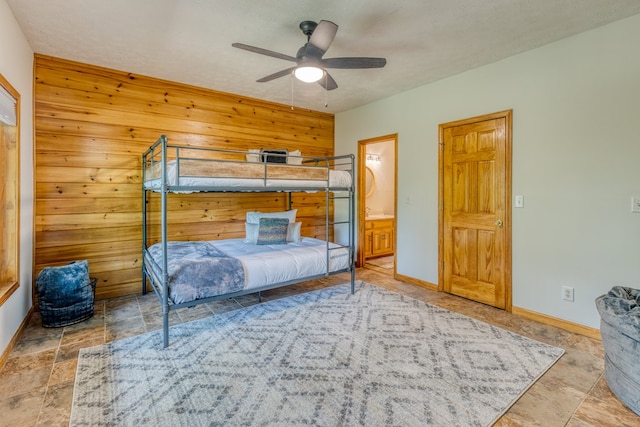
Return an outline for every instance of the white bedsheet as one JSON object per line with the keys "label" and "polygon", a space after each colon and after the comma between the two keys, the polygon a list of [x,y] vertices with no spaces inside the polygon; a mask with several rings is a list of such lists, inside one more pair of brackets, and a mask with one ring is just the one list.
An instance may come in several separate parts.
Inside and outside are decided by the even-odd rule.
{"label": "white bedsheet", "polygon": [[[265,179],[245,178],[196,177],[190,176],[182,176],[177,183],[175,161],[167,163],[167,177],[168,185],[211,187],[221,187],[240,188],[244,187],[257,188],[322,188],[326,186],[326,181],[320,180],[269,179],[265,183]],[[328,186],[331,188],[349,188],[352,184],[351,172],[344,170],[338,170],[330,169]],[[160,179],[146,180],[145,187],[153,190],[160,189],[161,183]],[[150,171],[147,176],[151,176]]]}
{"label": "white bedsheet", "polygon": [[[292,242],[285,245],[257,245],[244,243],[244,239],[228,239],[209,242],[227,255],[239,259],[245,268],[245,289],[256,288],[275,283],[284,282],[310,276],[326,273],[326,242],[318,239],[303,237],[301,242]],[[348,248],[339,248],[330,251],[329,272],[349,268]],[[330,242],[330,248],[339,246]]]}

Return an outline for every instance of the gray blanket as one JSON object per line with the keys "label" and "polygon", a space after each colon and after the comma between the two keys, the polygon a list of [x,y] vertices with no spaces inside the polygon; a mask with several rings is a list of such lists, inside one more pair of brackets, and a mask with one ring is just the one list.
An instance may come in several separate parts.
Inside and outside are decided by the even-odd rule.
{"label": "gray blanket", "polygon": [[[169,296],[174,303],[182,303],[208,297],[226,294],[242,290],[245,282],[244,268],[240,261],[226,255],[214,247],[211,243],[203,241],[192,242],[188,241],[181,242],[167,242],[167,254],[169,281]],[[162,265],[162,249],[161,244],[156,244],[148,248],[149,255],[160,265]]]}

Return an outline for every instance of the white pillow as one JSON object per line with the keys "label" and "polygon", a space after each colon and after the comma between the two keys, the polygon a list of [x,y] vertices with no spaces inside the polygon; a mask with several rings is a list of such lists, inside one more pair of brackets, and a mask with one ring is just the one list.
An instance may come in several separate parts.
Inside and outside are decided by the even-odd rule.
{"label": "white pillow", "polygon": [[301,222],[294,222],[292,223],[290,222],[287,229],[287,239],[286,237],[287,242],[300,242],[301,240]]}
{"label": "white pillow", "polygon": [[249,149],[248,151],[247,149],[246,160],[248,162],[252,162],[256,163],[260,162],[259,155],[261,151],[260,149]]}
{"label": "white pillow", "polygon": [[[300,150],[296,150],[288,153],[287,160],[287,164],[297,165],[301,165],[302,163],[303,158],[299,156],[301,156],[301,152]],[[291,157],[293,156],[298,156],[298,157]]]}
{"label": "white pillow", "polygon": [[[245,238],[244,242],[251,244],[257,244],[258,237],[259,233],[259,224],[248,223],[248,221],[245,225]],[[301,222],[295,222],[293,223],[289,223],[287,230],[287,242],[301,242]]]}
{"label": "white pillow", "polygon": [[259,232],[259,224],[254,224],[246,222],[245,223],[245,238],[244,242],[247,243],[252,244],[256,244]]}
{"label": "white pillow", "polygon": [[296,221],[297,208],[289,211],[281,212],[258,212],[260,211],[246,213],[246,222],[253,224],[259,224],[261,218],[285,218],[289,219],[289,222],[292,223]]}

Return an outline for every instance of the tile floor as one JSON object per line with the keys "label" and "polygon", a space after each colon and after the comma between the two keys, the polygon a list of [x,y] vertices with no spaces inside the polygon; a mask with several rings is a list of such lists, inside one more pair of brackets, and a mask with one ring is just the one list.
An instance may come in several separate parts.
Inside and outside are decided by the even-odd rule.
{"label": "tile floor", "polygon": [[[357,271],[357,278],[466,315],[565,349],[565,355],[519,399],[495,425],[500,427],[523,426],[568,426],[575,427],[598,426],[640,426],[640,418],[621,404],[611,393],[603,376],[603,350],[599,341],[548,326],[483,305],[446,294],[429,291],[417,286],[394,280],[389,275],[370,269],[362,269]],[[84,322],[63,328],[47,329],[41,327],[38,313],[32,316],[0,374],[0,426],[68,426],[77,358],[79,349],[143,333],[161,327],[160,309],[155,295],[151,293],[145,296],[137,295],[96,302],[95,316]],[[191,309],[182,309],[171,313],[172,325],[257,303],[255,295],[241,298],[201,305]],[[339,275],[264,293],[264,299],[272,299],[348,281],[349,275]]]}
{"label": "tile floor", "polygon": [[365,266],[370,269],[382,272],[386,272],[392,274],[394,266],[395,258],[392,254],[391,256],[387,256],[378,258],[367,259],[365,262]]}

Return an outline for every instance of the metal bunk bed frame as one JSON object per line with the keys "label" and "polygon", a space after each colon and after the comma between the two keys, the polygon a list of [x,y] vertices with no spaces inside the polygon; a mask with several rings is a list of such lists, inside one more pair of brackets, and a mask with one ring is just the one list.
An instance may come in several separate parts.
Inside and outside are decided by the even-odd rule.
{"label": "metal bunk bed frame", "polygon": [[[163,348],[169,347],[169,313],[180,308],[192,306],[222,299],[227,299],[249,294],[258,293],[259,299],[262,291],[273,289],[345,272],[350,272],[351,294],[355,292],[355,190],[354,162],[355,158],[354,154],[315,159],[315,163],[324,162],[328,170],[332,162],[337,162],[341,166],[347,166],[351,177],[351,186],[334,188],[329,186],[327,177],[327,186],[317,188],[289,186],[280,188],[266,187],[268,163],[264,162],[264,177],[265,187],[181,186],[179,178],[179,169],[176,174],[176,185],[168,185],[167,170],[168,150],[175,150],[175,159],[178,166],[181,150],[195,151],[199,150],[232,153],[245,153],[240,151],[170,145],[166,136],[162,135],[142,156],[142,190],[143,195],[142,236],[143,249],[142,264],[142,295],[147,294],[147,278],[162,306],[163,328]],[[180,191],[201,192],[287,192],[289,209],[291,209],[291,192],[325,191],[325,221],[326,263],[327,267],[325,273],[287,281],[182,303],[172,303],[169,299],[168,285],[169,281],[167,255],[167,227],[168,223],[167,206],[167,194]],[[160,192],[162,265],[155,265],[163,271],[162,283],[157,283],[154,275],[148,262],[155,262],[151,259],[147,260],[147,199],[150,192]],[[349,262],[347,268],[330,272],[330,251],[343,248],[348,250]],[[330,221],[330,200],[348,200],[348,219],[344,221]],[[147,169],[157,163],[158,148],[160,149],[161,177],[160,189],[147,188],[146,183]],[[329,228],[341,224],[348,225],[348,245],[337,244],[337,247],[331,247]],[[337,196],[336,192],[348,192],[343,196]]]}

